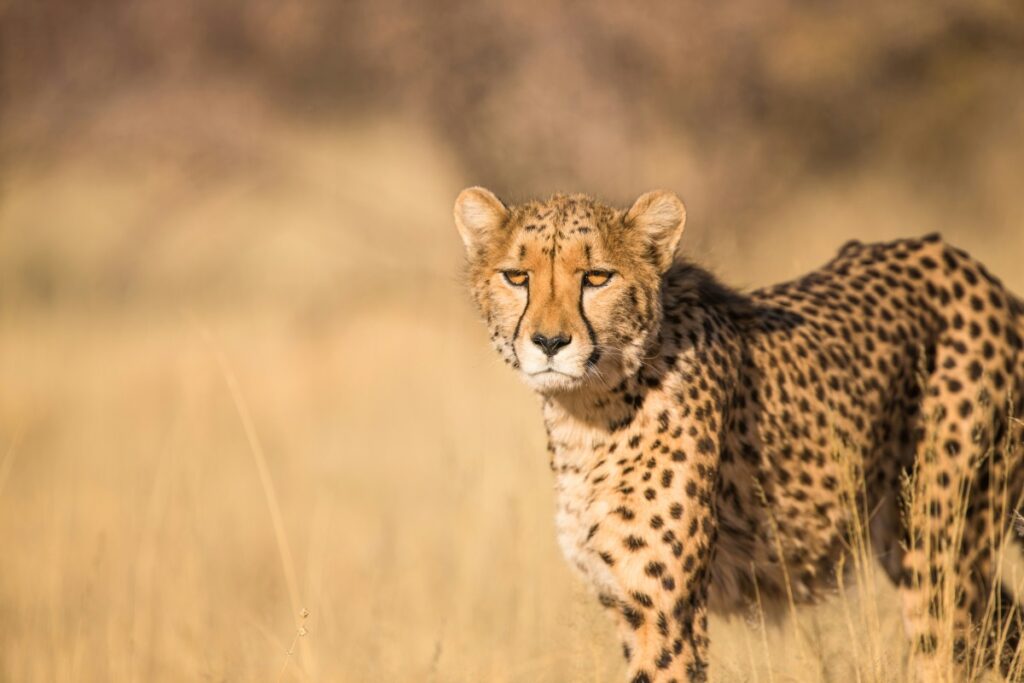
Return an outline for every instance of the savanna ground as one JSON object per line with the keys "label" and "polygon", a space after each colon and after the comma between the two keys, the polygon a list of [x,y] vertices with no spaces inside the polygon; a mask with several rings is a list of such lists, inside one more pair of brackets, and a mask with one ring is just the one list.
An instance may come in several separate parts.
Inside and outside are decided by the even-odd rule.
{"label": "savanna ground", "polygon": [[[461,249],[449,218],[452,198],[465,179],[415,127],[370,123],[312,130],[268,119],[258,157],[242,167],[219,169],[153,156],[138,165],[121,150],[100,151],[7,172],[0,216],[3,292],[0,326],[0,423],[4,444],[0,476],[0,661],[4,680],[276,680],[357,681],[616,681],[622,667],[611,624],[562,562],[553,534],[551,484],[536,400],[494,357],[459,281]],[[713,621],[713,656],[718,680],[807,680],[902,679],[903,639],[893,591],[882,576],[871,573],[848,597],[761,629],[759,617]],[[698,221],[685,249],[704,240],[701,256],[748,286],[795,274],[821,261],[851,233],[867,238],[925,230],[900,226],[870,199],[883,190],[867,184],[857,202],[874,212],[850,224],[821,222],[835,201],[826,188],[775,220],[742,248],[715,240],[710,216]],[[945,225],[953,240],[966,245],[1024,290],[1014,257],[1024,246],[1020,236],[992,242],[972,239],[970,229]],[[300,624],[308,631],[288,657]]]}
{"label": "savanna ground", "polygon": [[[682,248],[737,286],[753,287],[796,275],[827,260],[846,239],[885,239],[940,230],[1024,295],[1024,146],[1023,15],[997,3],[921,3],[928,21],[880,1],[798,12],[783,0],[715,7],[664,3],[642,15],[606,4],[486,5],[441,14],[425,3],[167,3],[136,0],[96,4],[52,0],[45,16],[20,3],[0,7],[0,655],[0,681],[267,681],[590,682],[619,680],[624,669],[611,623],[560,558],[553,531],[551,482],[537,402],[495,356],[459,279],[462,251],[450,214],[459,189],[482,182],[507,195],[583,189],[624,204],[656,185],[679,191],[691,210]],[[763,624],[759,614],[711,621],[713,667],[718,681],[903,681],[906,650],[894,591],[880,572],[856,571],[831,603]]]}

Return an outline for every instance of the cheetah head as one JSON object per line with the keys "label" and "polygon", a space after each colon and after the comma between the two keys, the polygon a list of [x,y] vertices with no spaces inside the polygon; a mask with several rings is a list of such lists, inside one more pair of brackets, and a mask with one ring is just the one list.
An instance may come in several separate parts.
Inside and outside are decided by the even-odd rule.
{"label": "cheetah head", "polygon": [[486,189],[475,187],[464,190],[454,203],[455,222],[466,248],[470,286],[499,354],[536,390],[545,394],[570,391],[595,383],[610,386],[639,369],[647,341],[661,324],[660,292],[662,276],[672,263],[685,223],[685,207],[671,192],[657,191],[642,195],[628,210],[613,209],[583,195],[556,195],[547,201],[508,206]]}

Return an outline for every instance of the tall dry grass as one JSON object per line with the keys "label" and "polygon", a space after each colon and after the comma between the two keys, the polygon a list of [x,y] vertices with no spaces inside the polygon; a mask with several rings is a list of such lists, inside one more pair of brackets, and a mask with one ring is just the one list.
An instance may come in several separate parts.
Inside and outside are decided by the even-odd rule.
{"label": "tall dry grass", "polygon": [[[339,127],[296,126],[270,117],[249,142],[252,154],[227,164],[201,154],[182,158],[174,149],[85,148],[55,161],[7,168],[0,206],[0,670],[0,679],[15,681],[315,680],[320,681],[608,681],[624,672],[611,624],[559,557],[553,530],[551,484],[536,401],[494,357],[459,281],[460,247],[449,220],[451,199],[467,179],[432,140],[408,125],[366,122]],[[849,574],[832,601],[777,622],[758,614],[711,621],[713,667],[719,681],[902,681],[909,669],[895,593],[859,540],[852,549]],[[768,282],[816,265],[846,239],[924,232],[935,217],[880,179],[825,181],[764,218],[764,230],[741,244],[714,230],[712,216],[695,219],[686,247],[744,286]],[[992,239],[953,225],[946,233],[1024,287],[1011,263],[1021,254],[1021,235]]]}

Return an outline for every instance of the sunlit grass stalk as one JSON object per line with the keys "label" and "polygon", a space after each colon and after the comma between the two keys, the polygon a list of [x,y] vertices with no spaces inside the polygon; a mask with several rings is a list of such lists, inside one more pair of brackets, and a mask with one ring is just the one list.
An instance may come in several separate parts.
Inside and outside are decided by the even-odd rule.
{"label": "sunlit grass stalk", "polygon": [[[859,662],[861,657],[860,650],[852,616],[849,605],[848,597],[846,593],[844,580],[845,558],[840,558],[840,562],[836,569],[837,582],[845,620],[855,662]],[[859,666],[855,666],[854,670],[857,683],[862,683],[861,672]]]}
{"label": "sunlit grass stalk", "polygon": [[2,494],[15,462],[22,435],[22,429],[17,429],[9,445],[0,464],[0,496]]}
{"label": "sunlit grass stalk", "polygon": [[[866,484],[863,477],[863,468],[853,451],[842,446],[839,439],[834,435],[834,445],[833,458],[838,468],[840,502],[849,521],[849,532],[846,540],[848,553],[853,565],[853,577],[860,597],[859,604],[860,619],[863,630],[868,632],[867,657],[872,669],[872,679],[879,682],[885,678],[882,667],[882,646],[880,642],[881,622],[876,603],[877,587],[875,583],[877,563],[870,544],[870,513],[867,508]],[[836,570],[844,601],[847,600],[842,576],[845,566],[843,562]],[[849,612],[849,605],[844,603],[844,611]],[[857,676],[861,676],[861,668],[857,666]],[[849,617],[851,626],[853,617]]]}
{"label": "sunlit grass stalk", "polygon": [[[304,622],[306,617],[301,616],[305,611],[301,604],[297,578],[293,557],[288,540],[275,488],[262,445],[256,432],[254,424],[236,377],[220,347],[216,344],[211,333],[204,327],[196,323],[204,340],[214,356],[229,392],[243,428],[262,488],[269,513],[292,611],[296,618],[296,632],[305,630]],[[301,657],[298,666],[302,670],[302,662],[310,661],[311,657],[306,641],[300,639],[299,644]],[[284,666],[291,658],[290,650]]]}
{"label": "sunlit grass stalk", "polygon": [[764,649],[765,660],[767,664],[769,683],[774,683],[773,669],[770,649],[767,637],[767,628],[765,614],[756,573],[755,569],[752,565],[751,570],[755,594],[757,612],[759,617],[762,645]]}

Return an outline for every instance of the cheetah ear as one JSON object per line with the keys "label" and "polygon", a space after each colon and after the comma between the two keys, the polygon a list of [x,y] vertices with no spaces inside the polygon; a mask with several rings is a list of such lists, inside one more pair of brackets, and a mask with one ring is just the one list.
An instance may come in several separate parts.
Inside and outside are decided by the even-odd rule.
{"label": "cheetah ear", "polygon": [[678,245],[684,229],[686,213],[685,206],[673,192],[658,190],[644,194],[637,199],[624,217],[625,224],[638,231],[646,237],[650,256],[661,273],[665,272],[672,265]]}
{"label": "cheetah ear", "polygon": [[508,217],[508,209],[492,192],[481,187],[473,187],[463,190],[457,197],[454,208],[455,223],[467,251],[471,256],[478,252],[481,246],[491,239],[504,224]]}

